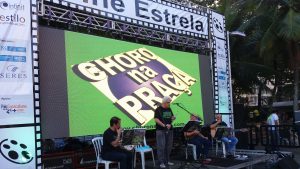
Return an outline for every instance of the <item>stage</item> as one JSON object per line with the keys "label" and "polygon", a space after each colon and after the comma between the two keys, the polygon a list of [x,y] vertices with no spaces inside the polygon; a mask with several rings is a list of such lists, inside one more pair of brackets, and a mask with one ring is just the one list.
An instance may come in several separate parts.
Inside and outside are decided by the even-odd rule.
{"label": "stage", "polygon": [[[261,150],[237,150],[236,155],[246,155],[249,157],[245,159],[242,158],[230,159],[218,157],[212,157],[212,161],[208,164],[204,165],[197,161],[198,162],[192,161],[184,161],[184,154],[179,153],[178,155],[173,157],[175,165],[174,166],[170,166],[169,169],[196,169],[200,168],[213,169],[235,169],[246,168],[251,169],[253,168],[258,169],[262,169],[269,168],[276,162],[278,157],[277,154],[265,154],[265,151]],[[146,163],[146,169],[157,168],[159,168],[159,166],[153,167],[153,164],[151,160],[147,160]],[[281,152],[284,154],[292,156],[293,154],[290,152]],[[137,168],[142,168],[138,164]],[[221,155],[221,151],[219,154]],[[191,156],[188,157],[191,158]]]}
{"label": "stage", "polygon": [[[212,160],[209,164],[202,165],[200,161],[196,161],[192,160],[192,155],[190,151],[188,154],[188,159],[190,160],[185,160],[185,146],[174,147],[171,156],[171,162],[175,162],[175,165],[168,168],[170,169],[195,169],[199,168],[216,169],[229,169],[250,168],[261,169],[270,168],[275,165],[276,162],[280,160],[277,154],[266,154],[264,150],[246,150],[238,149],[236,152],[236,156],[246,155],[249,158],[243,158],[229,159],[221,157],[222,153],[220,150],[217,157],[214,149],[210,151],[209,157],[210,156]],[[43,155],[43,168],[46,169],[60,168],[69,169],[94,169],[96,160],[95,155],[93,148],[85,148],[75,151],[69,151],[48,153],[47,155]],[[152,158],[150,153],[145,154],[145,169],[158,169],[159,167],[158,160],[156,163],[156,167],[153,166]],[[291,157],[295,156],[296,160],[300,153],[296,151],[289,152],[287,151],[280,151],[281,154],[287,155]],[[137,164],[136,169],[142,169],[141,162],[139,153],[137,155]],[[157,160],[156,150],[154,146],[154,151],[155,159]],[[117,165],[111,165],[111,168],[117,168]],[[104,166],[100,164],[100,169],[104,168]]]}

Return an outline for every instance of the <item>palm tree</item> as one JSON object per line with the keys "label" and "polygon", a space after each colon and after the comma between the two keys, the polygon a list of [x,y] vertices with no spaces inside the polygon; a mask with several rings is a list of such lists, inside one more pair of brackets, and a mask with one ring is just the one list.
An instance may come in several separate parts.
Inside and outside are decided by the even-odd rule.
{"label": "palm tree", "polygon": [[[254,70],[252,78],[260,76],[265,77],[259,79],[267,79],[275,85],[273,93],[275,98],[275,92],[278,86],[280,86],[289,72],[286,68],[287,67],[294,72],[294,111],[298,110],[298,93],[299,77],[300,55],[299,45],[300,37],[300,0],[240,0],[236,1],[228,0],[224,0],[219,3],[218,9],[224,13],[227,19],[227,29],[237,29],[241,31],[245,31],[247,34],[246,40],[242,44],[239,40],[237,45],[233,43],[230,47],[234,46],[231,50],[233,57],[233,62],[242,61],[251,64],[252,70]],[[261,85],[261,81],[257,80],[258,84]],[[267,67],[271,68],[269,70],[264,68]],[[263,58],[263,62],[258,57]],[[257,70],[259,67],[264,69]]]}
{"label": "palm tree", "polygon": [[[272,18],[269,26],[267,30],[262,38],[260,45],[260,56],[268,60],[275,60],[281,57],[284,59],[289,61],[288,64],[289,68],[294,71],[294,111],[298,111],[298,103],[299,93],[298,89],[299,85],[299,77],[300,55],[300,50],[299,46],[300,38],[300,2],[296,0],[270,0],[265,0],[269,2],[264,2],[262,9],[269,8],[271,2],[272,9],[270,14]],[[266,11],[270,13],[270,10]]]}
{"label": "palm tree", "polygon": [[294,71],[294,110],[298,110],[298,90],[300,55],[299,49],[300,33],[300,1],[298,0],[217,0],[213,1],[209,0],[190,0],[192,2],[211,7],[225,15],[226,21],[226,27],[228,31],[238,30],[246,33],[247,37],[243,39],[237,38],[232,38],[230,46],[231,50],[232,73],[234,81],[233,85],[233,89],[240,92],[249,93],[254,86],[259,86],[268,90],[264,85],[266,80],[272,83],[274,87],[272,91],[273,95],[273,99],[277,98],[280,93],[278,89],[286,82],[291,80],[287,77]]}

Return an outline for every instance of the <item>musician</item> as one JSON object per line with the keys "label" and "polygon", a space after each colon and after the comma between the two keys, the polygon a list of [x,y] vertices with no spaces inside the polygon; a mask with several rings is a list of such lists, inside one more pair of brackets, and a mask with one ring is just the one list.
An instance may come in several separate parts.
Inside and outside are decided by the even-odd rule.
{"label": "musician", "polygon": [[172,100],[170,96],[166,96],[162,99],[162,103],[160,106],[156,108],[154,117],[156,124],[156,134],[157,148],[157,152],[158,160],[160,164],[160,168],[166,168],[166,165],[172,166],[175,163],[170,162],[170,154],[172,149],[173,143],[173,130],[172,123],[175,119],[175,117],[170,107],[170,104]]}
{"label": "musician", "polygon": [[[184,135],[187,141],[187,143],[192,144],[196,146],[196,149],[197,159],[199,159],[201,153],[203,155],[203,159],[208,162],[212,160],[208,158],[207,159],[208,155],[209,149],[211,145],[211,142],[208,137],[206,137],[200,132],[198,128],[196,128],[191,131],[184,132]],[[199,121],[199,117],[195,116],[197,115],[192,114],[190,117],[190,121]]]}
{"label": "musician", "polygon": [[103,139],[102,153],[102,157],[104,160],[121,162],[120,163],[120,169],[132,169],[132,165],[133,157],[132,159],[133,154],[130,152],[126,150],[121,148],[121,130],[122,132],[121,125],[121,119],[117,117],[112,117],[110,121],[110,127],[104,132]]}
{"label": "musician", "polygon": [[[225,143],[225,146],[227,154],[228,154],[227,157],[232,158],[234,154],[236,143],[237,145],[238,139],[231,134],[233,133],[231,133],[227,136],[223,136],[216,139],[220,140]],[[222,116],[221,114],[217,114],[216,116],[216,120],[210,125],[211,130],[216,130],[217,127],[228,127],[226,123],[222,121]],[[213,135],[212,137],[214,137]]]}

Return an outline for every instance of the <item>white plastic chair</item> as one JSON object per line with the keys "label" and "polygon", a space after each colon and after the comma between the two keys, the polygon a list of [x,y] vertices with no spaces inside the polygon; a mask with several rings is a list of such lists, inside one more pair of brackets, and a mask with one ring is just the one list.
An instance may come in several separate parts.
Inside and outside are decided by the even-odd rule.
{"label": "white plastic chair", "polygon": [[134,163],[134,169],[136,166],[136,154],[139,153],[141,154],[142,165],[142,169],[145,169],[145,153],[151,152],[152,153],[152,157],[154,166],[155,168],[155,162],[153,150],[150,146],[147,145],[145,137],[144,138],[143,144],[145,145],[137,145],[135,148]]}
{"label": "white plastic chair", "polygon": [[[220,143],[222,145],[223,155],[224,159],[226,156],[226,147],[224,142],[223,142],[215,136],[214,137],[212,140],[212,144],[215,139],[216,145],[216,156],[218,156],[218,149]],[[217,133],[218,129],[223,128],[221,127],[217,127],[216,130]],[[229,141],[230,143],[230,140]]]}
{"label": "white plastic chair", "polygon": [[192,149],[193,156],[194,160],[197,160],[196,147],[197,146],[193,144],[189,144],[189,142],[186,147],[185,155],[186,153],[186,160],[188,157],[188,148],[191,147]]}
{"label": "white plastic chair", "polygon": [[103,144],[103,137],[95,137],[97,138],[93,138],[92,141],[95,151],[96,155],[96,169],[98,169],[98,164],[104,164],[105,168],[105,169],[109,169],[109,165],[114,163],[118,163],[118,168],[120,168],[120,164],[118,162],[110,161],[103,160],[101,156],[101,148]]}
{"label": "white plastic chair", "polygon": [[[218,154],[218,146],[221,142],[222,145],[223,155],[224,159],[226,156],[226,148],[225,143],[220,140],[217,140],[216,138],[216,157]],[[230,140],[229,139],[229,141],[230,141]]]}

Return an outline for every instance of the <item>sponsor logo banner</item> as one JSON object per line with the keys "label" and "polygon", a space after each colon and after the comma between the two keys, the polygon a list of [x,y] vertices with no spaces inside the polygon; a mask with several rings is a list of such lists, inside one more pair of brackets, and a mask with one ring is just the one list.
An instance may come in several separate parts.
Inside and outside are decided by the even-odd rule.
{"label": "sponsor logo banner", "polygon": [[[32,66],[31,27],[31,0],[0,0],[0,68],[0,83],[1,87],[0,94],[2,96],[10,95],[11,96],[17,96],[21,104],[20,98],[25,98],[26,105],[30,102],[30,105],[33,105],[33,93]],[[15,123],[19,123],[17,120]]]}
{"label": "sponsor logo banner", "polygon": [[228,60],[226,48],[225,28],[224,21],[224,16],[215,12],[212,12],[211,17],[212,31],[214,38],[215,47],[214,51],[216,60],[217,77],[218,83],[218,91],[219,89],[218,96],[219,101],[218,104],[218,112],[221,113],[230,113],[229,106],[229,98],[230,96],[228,87],[228,71],[227,73],[228,67]]}
{"label": "sponsor logo banner", "polygon": [[19,124],[34,123],[33,98],[32,59],[31,38],[31,1],[27,0],[0,0],[0,73],[0,83],[1,87],[0,94],[0,125],[8,125]]}
{"label": "sponsor logo banner", "polygon": [[163,96],[170,96],[174,100],[184,93],[190,96],[193,94],[189,88],[196,83],[198,83],[194,77],[192,77],[178,68],[169,63],[151,51],[145,48],[140,48],[133,50],[99,59],[77,64],[72,66],[72,69],[75,74],[92,85],[96,88],[114,103],[114,105],[130,117],[136,124],[144,126],[154,117],[154,111],[157,106],[157,103],[161,103]]}
{"label": "sponsor logo banner", "polygon": [[[207,13],[201,12],[194,9],[189,8],[185,7],[172,3],[161,0],[157,1],[153,0],[63,0],[61,4],[66,4],[67,1],[73,4],[69,6],[73,8],[78,7],[75,4],[94,9],[99,10],[98,14],[107,17],[148,27],[159,29],[166,31],[183,34],[193,35],[197,36],[201,35],[208,36],[208,19]],[[77,8],[80,9],[85,9],[83,8]]]}
{"label": "sponsor logo banner", "polygon": [[230,113],[229,108],[229,97],[228,82],[227,63],[226,47],[225,46],[226,44],[224,40],[221,40],[217,38],[215,38],[216,44],[216,55],[217,55],[216,59],[218,76],[218,80],[219,96],[219,112],[222,113]]}

